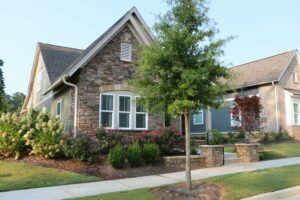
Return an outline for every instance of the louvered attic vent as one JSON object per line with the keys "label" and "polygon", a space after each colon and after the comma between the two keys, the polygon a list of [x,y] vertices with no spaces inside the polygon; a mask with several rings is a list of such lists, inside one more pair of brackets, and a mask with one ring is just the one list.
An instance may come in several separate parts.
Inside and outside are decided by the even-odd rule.
{"label": "louvered attic vent", "polygon": [[121,43],[121,60],[124,61],[131,62],[131,48],[132,48],[131,44],[125,43]]}

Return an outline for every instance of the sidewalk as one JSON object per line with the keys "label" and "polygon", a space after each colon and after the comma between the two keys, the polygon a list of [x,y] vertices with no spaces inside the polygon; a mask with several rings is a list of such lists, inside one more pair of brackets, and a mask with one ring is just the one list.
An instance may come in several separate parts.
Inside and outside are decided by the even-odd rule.
{"label": "sidewalk", "polygon": [[[98,182],[66,185],[50,187],[31,189],[4,192],[0,193],[0,200],[16,200],[20,199],[25,200],[55,200],[78,197],[94,195],[113,192],[132,190],[134,189],[154,187],[163,185],[176,183],[185,181],[185,172],[176,172],[172,173],[132,178],[112,180]],[[296,164],[300,164],[300,157],[293,158],[289,158],[245,164],[245,163],[230,164],[221,167],[192,170],[192,179],[195,180],[207,178],[215,176],[244,172],[291,165]]]}
{"label": "sidewalk", "polygon": [[241,200],[299,200],[300,198],[300,186],[295,186],[297,187],[293,187],[285,189],[267,193],[251,197],[243,199]]}

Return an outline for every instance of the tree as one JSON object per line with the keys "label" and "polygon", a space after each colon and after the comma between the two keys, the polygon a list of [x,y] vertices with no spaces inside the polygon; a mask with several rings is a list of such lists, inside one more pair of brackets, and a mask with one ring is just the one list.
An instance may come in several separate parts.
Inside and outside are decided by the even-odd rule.
{"label": "tree", "polygon": [[4,91],[5,87],[4,80],[3,72],[1,68],[3,66],[4,62],[0,59],[0,112],[3,112],[4,111],[6,107],[5,100],[5,89]]}
{"label": "tree", "polygon": [[[235,121],[240,125],[233,127],[236,130],[241,132],[245,134],[246,133],[252,134],[253,132],[262,128],[262,124],[267,120],[265,118],[261,117],[261,113],[263,109],[263,106],[261,105],[260,98],[254,95],[255,96],[235,96],[234,102],[234,106],[231,108],[232,118]],[[245,142],[248,143],[249,141],[248,137],[245,137]]]}
{"label": "tree", "polygon": [[135,78],[132,82],[136,90],[142,97],[138,100],[150,111],[163,111],[173,117],[183,115],[185,122],[186,154],[186,180],[188,189],[191,190],[190,144],[189,112],[198,110],[207,107],[218,107],[221,103],[222,95],[227,87],[223,80],[229,77],[228,71],[222,64],[219,59],[223,52],[222,47],[229,39],[215,39],[214,36],[218,31],[207,14],[208,9],[206,0],[168,0],[167,2],[171,9],[164,15],[160,17],[158,23],[155,24],[154,29],[156,36],[156,40],[150,45],[141,47],[141,57]]}
{"label": "tree", "polygon": [[6,111],[9,112],[13,112],[20,113],[26,96],[25,95],[25,94],[21,92],[17,92],[15,93],[11,96],[12,95],[6,95],[6,102],[7,106]]}

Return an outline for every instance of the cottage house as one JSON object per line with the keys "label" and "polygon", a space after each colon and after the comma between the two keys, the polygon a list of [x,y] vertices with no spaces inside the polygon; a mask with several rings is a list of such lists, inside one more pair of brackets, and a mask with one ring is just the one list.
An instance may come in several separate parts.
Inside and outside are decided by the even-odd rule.
{"label": "cottage house", "polygon": [[[42,43],[37,44],[36,51],[26,98],[21,112],[25,112],[32,108],[39,109],[46,108],[48,112],[62,120],[65,125],[65,133],[75,135],[79,133],[94,134],[99,126],[127,131],[140,131],[157,129],[164,125],[164,114],[149,113],[140,105],[136,105],[135,100],[140,97],[134,93],[127,81],[133,76],[138,59],[140,44],[150,44],[154,38],[148,27],[135,7],[130,10],[89,46],[84,50]],[[263,107],[263,117],[267,118],[266,131],[276,131],[281,128],[286,130],[295,137],[300,137],[300,85],[298,81],[299,63],[299,56],[298,51],[294,50],[230,68],[235,77],[232,81],[233,89],[226,97],[224,105],[219,109],[203,109],[190,115],[191,122],[190,127],[192,134],[202,134],[211,129],[216,129],[222,132],[229,132],[236,122],[232,120],[230,109],[235,95],[260,95]],[[174,120],[173,124],[183,129],[181,121]]]}

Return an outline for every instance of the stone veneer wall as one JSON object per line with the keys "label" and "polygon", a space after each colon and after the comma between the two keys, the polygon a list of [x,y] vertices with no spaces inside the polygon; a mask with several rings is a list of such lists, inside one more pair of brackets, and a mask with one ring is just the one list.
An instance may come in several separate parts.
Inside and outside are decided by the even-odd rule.
{"label": "stone veneer wall", "polygon": [[[100,87],[106,85],[121,84],[128,81],[134,75],[136,64],[138,60],[139,44],[133,34],[126,25],[114,38],[80,70],[74,81],[78,86],[78,133],[81,133],[93,135],[99,126],[99,101]],[[120,48],[121,42],[126,42],[132,44],[132,62],[120,61]],[[150,130],[154,130],[164,125],[164,119],[163,115],[149,113],[148,126]],[[72,105],[71,114],[74,108],[73,97],[71,97]],[[71,96],[73,96],[73,92],[71,92]]]}
{"label": "stone veneer wall", "polygon": [[[224,146],[222,145],[200,145],[202,151],[201,155],[191,155],[190,159],[191,161],[191,168],[194,169],[223,166],[224,165],[223,161],[224,157]],[[186,157],[184,156],[169,156],[167,157],[163,157],[164,163],[167,168],[172,169],[180,169],[184,170],[185,168],[185,161]]]}
{"label": "stone veneer wall", "polygon": [[239,143],[235,144],[235,145],[237,149],[237,153],[238,159],[242,162],[258,162],[259,160],[259,148],[258,150],[259,144],[255,143],[251,144]]}

